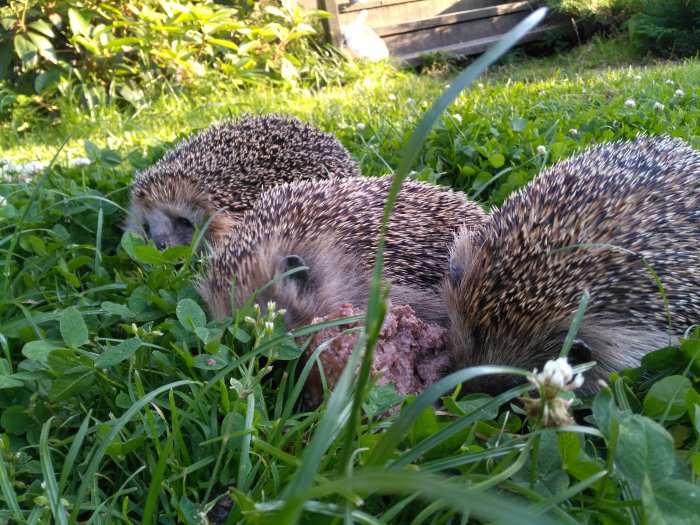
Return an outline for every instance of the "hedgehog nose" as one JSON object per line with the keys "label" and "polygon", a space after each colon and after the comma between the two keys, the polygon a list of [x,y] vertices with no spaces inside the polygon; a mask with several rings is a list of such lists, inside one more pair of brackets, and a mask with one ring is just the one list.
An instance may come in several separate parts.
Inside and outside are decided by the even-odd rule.
{"label": "hedgehog nose", "polygon": [[160,250],[162,250],[168,247],[168,242],[162,239],[156,239],[155,241],[156,247]]}

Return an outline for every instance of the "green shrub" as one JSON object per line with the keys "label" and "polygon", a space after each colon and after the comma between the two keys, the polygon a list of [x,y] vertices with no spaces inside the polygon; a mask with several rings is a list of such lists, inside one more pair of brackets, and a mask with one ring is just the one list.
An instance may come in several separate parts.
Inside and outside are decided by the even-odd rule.
{"label": "green shrub", "polygon": [[[104,97],[116,98],[138,107],[144,100],[144,90],[164,84],[188,84],[214,72],[224,75],[233,84],[267,81],[293,81],[300,76],[301,62],[294,52],[296,42],[315,32],[311,24],[322,15],[318,12],[305,12],[292,0],[258,2],[252,7],[243,1],[242,10],[207,0],[184,0],[169,2],[150,0],[138,3],[119,0],[104,2],[65,0],[49,3],[15,0],[0,9],[0,81],[5,80],[19,94],[37,93],[48,99],[58,95],[67,96],[76,85],[83,102],[93,106],[104,101]],[[307,48],[296,46],[297,50],[307,52]]]}
{"label": "green shrub", "polygon": [[632,14],[638,10],[638,2],[634,0],[547,0],[547,5],[555,12],[569,16],[576,20],[577,31],[585,37],[598,32],[614,33],[618,32],[624,23]]}
{"label": "green shrub", "polygon": [[649,50],[661,56],[689,56],[697,54],[700,50],[700,32],[698,28],[700,21],[700,0],[644,0],[641,4],[641,10],[629,20],[628,27],[631,40],[635,48],[641,52]]}

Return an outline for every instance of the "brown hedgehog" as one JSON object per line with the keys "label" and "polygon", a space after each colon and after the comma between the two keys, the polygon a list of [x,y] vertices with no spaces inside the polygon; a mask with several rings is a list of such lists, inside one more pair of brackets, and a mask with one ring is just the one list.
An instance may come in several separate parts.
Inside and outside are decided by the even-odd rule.
{"label": "brown hedgehog", "polygon": [[[275,301],[280,308],[286,309],[286,325],[292,327],[307,324],[315,317],[327,314],[347,302],[359,308],[365,305],[384,207],[392,177],[387,176],[380,178],[357,178],[326,181],[304,181],[278,186],[264,193],[245,215],[234,236],[223,239],[214,245],[206,274],[198,286],[214,317],[231,315],[231,282],[235,274],[235,304],[240,305],[253,293],[279,274],[298,267],[308,267],[273,283],[258,295],[258,302]],[[385,278],[392,283],[391,296],[395,305],[411,304],[419,318],[427,322],[445,322],[445,316],[437,290],[444,277],[449,247],[455,231],[462,225],[469,231],[480,227],[486,218],[485,213],[463,195],[449,189],[418,182],[405,182],[400,192],[390,220],[385,247]]]}
{"label": "brown hedgehog", "polygon": [[[450,273],[443,290],[451,327],[451,343],[456,364],[461,367],[482,364],[515,365],[529,370],[558,355],[585,289],[590,292],[590,301],[568,358],[575,363],[595,361],[599,364],[589,373],[583,393],[595,392],[597,379],[607,379],[609,372],[637,365],[644,354],[669,343],[691,324],[700,321],[700,154],[678,140],[641,136],[632,141],[601,145],[547,169],[493,212],[480,238],[465,230],[458,235],[451,252]],[[509,376],[492,376],[465,384],[470,391],[499,392],[520,381]],[[654,269],[665,291],[673,323],[671,332],[662,296],[646,261]]]}
{"label": "brown hedgehog", "polygon": [[263,190],[279,184],[296,180],[339,178],[359,175],[356,165],[347,151],[336,138],[296,119],[274,115],[250,116],[238,120],[218,124],[184,141],[155,164],[136,176],[132,187],[131,214],[126,229],[138,233],[142,232],[154,239],[158,247],[190,244],[196,228],[202,226],[209,216],[220,210],[214,217],[207,232],[207,237],[210,241],[229,233],[255,201]]}

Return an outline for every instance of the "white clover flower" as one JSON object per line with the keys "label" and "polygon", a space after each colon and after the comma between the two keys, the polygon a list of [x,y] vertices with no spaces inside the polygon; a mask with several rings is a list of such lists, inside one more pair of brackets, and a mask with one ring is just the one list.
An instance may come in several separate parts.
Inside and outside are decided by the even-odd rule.
{"label": "white clover flower", "polygon": [[662,111],[665,109],[665,105],[659,102],[655,102],[654,105],[654,110],[661,111]]}
{"label": "white clover flower", "polygon": [[395,101],[397,99],[396,95],[392,93],[388,95],[388,99],[391,101]]}
{"label": "white clover flower", "polygon": [[22,175],[29,177],[35,175],[39,173],[45,169],[48,164],[42,161],[33,161],[28,163],[21,167]]}
{"label": "white clover flower", "polygon": [[578,133],[577,129],[573,128],[570,128],[568,132],[570,136],[577,136],[578,134]]}
{"label": "white clover flower", "polygon": [[547,361],[542,372],[538,373],[536,368],[533,372],[533,375],[529,378],[532,383],[539,388],[552,388],[561,391],[568,391],[573,390],[582,386],[584,379],[582,374],[577,374],[574,376],[572,368],[565,357],[559,357],[558,359]]}
{"label": "white clover flower", "polygon": [[629,99],[625,101],[625,106],[631,108],[632,108],[636,107],[636,103],[633,99]]}
{"label": "white clover flower", "polygon": [[561,357],[555,360],[551,360],[546,363],[543,371],[538,373],[536,367],[528,378],[530,382],[539,392],[540,398],[524,397],[523,399],[528,417],[546,426],[561,426],[573,423],[573,419],[569,411],[573,399],[566,399],[560,395],[564,392],[574,390],[582,386],[584,380],[582,374],[574,375],[573,371],[566,358]]}
{"label": "white clover flower", "polygon": [[452,119],[454,119],[458,124],[462,124],[462,116],[459,114],[456,113],[452,115]]}
{"label": "white clover flower", "polygon": [[81,167],[89,166],[91,163],[90,159],[82,157],[81,158],[77,158],[73,159],[69,162],[69,166],[74,168]]}
{"label": "white clover flower", "polygon": [[540,156],[544,156],[547,154],[547,150],[545,146],[543,145],[539,145],[537,148],[537,155]]}
{"label": "white clover flower", "polygon": [[665,82],[665,84],[670,85],[674,85],[674,81],[670,79],[667,79]]}
{"label": "white clover flower", "polygon": [[407,104],[412,105],[413,105],[415,101],[414,100],[413,98],[409,98],[406,100]]}
{"label": "white clover flower", "polygon": [[361,123],[357,123],[356,126],[357,131],[363,131],[365,128],[366,127],[364,123],[360,122]]}
{"label": "white clover flower", "polygon": [[674,94],[675,94],[675,96],[679,98],[683,98],[685,96],[685,92],[683,90],[679,89],[677,89]]}
{"label": "white clover flower", "polygon": [[484,88],[484,84],[482,83],[478,83],[477,86],[479,89],[483,89]]}
{"label": "white clover flower", "polygon": [[634,80],[638,82],[641,81],[641,77],[642,76],[638,75],[634,77]]}

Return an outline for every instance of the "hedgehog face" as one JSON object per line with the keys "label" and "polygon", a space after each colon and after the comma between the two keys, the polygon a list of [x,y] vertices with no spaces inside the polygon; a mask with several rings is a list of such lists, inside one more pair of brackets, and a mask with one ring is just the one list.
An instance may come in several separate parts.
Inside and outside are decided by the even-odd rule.
{"label": "hedgehog face", "polygon": [[170,246],[187,245],[191,243],[195,233],[195,228],[194,217],[191,216],[187,217],[180,215],[174,217],[158,209],[146,209],[143,215],[144,220],[143,225],[146,235],[154,240],[158,249],[163,249]]}
{"label": "hedgehog face", "polygon": [[135,200],[132,205],[130,218],[126,227],[127,231],[144,234],[147,238],[153,239],[159,250],[172,246],[187,245],[191,244],[196,232],[206,221],[206,213],[204,209],[196,206],[178,206],[167,203],[160,203],[156,206],[144,204]]}

